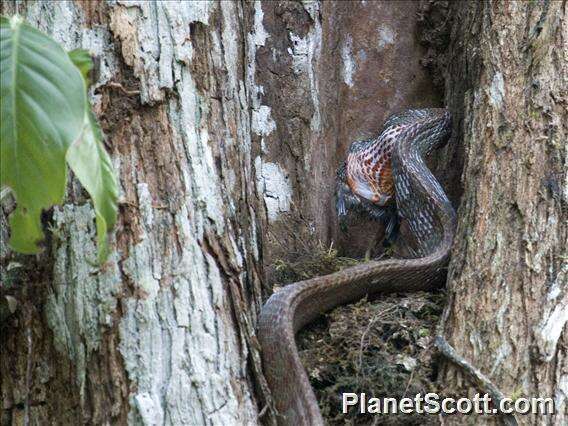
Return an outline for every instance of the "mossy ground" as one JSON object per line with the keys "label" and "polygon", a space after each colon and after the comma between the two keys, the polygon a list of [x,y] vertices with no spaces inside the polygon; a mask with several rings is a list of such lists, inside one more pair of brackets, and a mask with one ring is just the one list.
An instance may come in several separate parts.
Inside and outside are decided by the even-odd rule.
{"label": "mossy ground", "polygon": [[[366,393],[367,397],[413,397],[418,393],[436,392],[436,359],[433,347],[433,338],[436,325],[443,309],[444,293],[417,292],[410,294],[385,295],[373,300],[362,300],[357,303],[336,308],[301,331],[297,338],[301,358],[317,396],[323,416],[330,425],[419,425],[438,424],[436,416],[425,414],[402,414],[385,416],[372,414],[361,414],[353,408],[346,414],[341,414],[342,392]],[[325,275],[356,264],[363,261],[339,256],[335,250],[320,247],[301,256],[299,262],[276,262],[274,269],[277,281],[282,285],[320,275]]]}

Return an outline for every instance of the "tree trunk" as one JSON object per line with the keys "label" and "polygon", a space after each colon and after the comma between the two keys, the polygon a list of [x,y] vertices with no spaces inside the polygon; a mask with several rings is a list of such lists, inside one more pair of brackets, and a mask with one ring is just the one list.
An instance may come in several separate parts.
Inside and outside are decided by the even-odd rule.
{"label": "tree trunk", "polygon": [[[3,295],[12,295],[19,303],[17,312],[3,324],[1,371],[2,424],[256,424],[258,412],[253,392],[259,364],[251,350],[252,329],[261,301],[259,215],[264,209],[256,194],[254,161],[260,147],[249,137],[257,92],[254,80],[255,33],[253,8],[248,3],[220,2],[48,2],[2,3],[2,14],[21,13],[30,24],[50,34],[68,49],[84,47],[96,57],[91,99],[107,137],[107,145],[120,178],[121,196],[119,222],[116,228],[113,255],[104,268],[95,267],[94,213],[75,181],[71,182],[66,204],[53,209],[48,218],[50,233],[46,252],[34,258],[13,255],[2,245]],[[4,214],[2,228],[4,243],[7,230]]]}
{"label": "tree trunk", "polygon": [[[454,22],[449,53],[447,97],[450,108],[456,112],[456,132],[463,141],[465,163],[462,176],[464,192],[458,215],[459,223],[448,277],[450,297],[446,312],[445,333],[458,352],[490,378],[508,397],[553,397],[558,415],[549,417],[517,416],[522,424],[565,425],[568,421],[568,336],[566,324],[568,320],[567,252],[568,230],[567,142],[568,132],[567,92],[568,82],[568,26],[565,1],[538,2],[464,2],[453,4],[450,15]],[[458,370],[446,365],[440,380],[462,395],[477,392]],[[454,418],[456,424],[463,424],[463,419]]]}

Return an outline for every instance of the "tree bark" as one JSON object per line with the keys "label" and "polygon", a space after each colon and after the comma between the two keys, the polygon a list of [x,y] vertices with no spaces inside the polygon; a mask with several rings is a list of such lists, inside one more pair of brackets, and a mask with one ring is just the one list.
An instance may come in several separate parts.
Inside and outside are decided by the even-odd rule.
{"label": "tree bark", "polygon": [[[16,298],[19,310],[3,324],[0,363],[1,380],[2,424],[256,424],[258,412],[254,392],[260,368],[251,339],[261,296],[259,217],[264,208],[256,192],[254,160],[260,146],[250,138],[257,89],[254,80],[255,33],[253,8],[248,3],[221,2],[46,2],[2,3],[2,14],[20,13],[30,24],[50,34],[68,49],[83,47],[96,56],[91,99],[106,136],[121,188],[120,210],[113,255],[104,267],[95,267],[94,212],[75,181],[70,183],[66,204],[55,208],[46,217],[50,231],[46,252],[35,258],[19,256],[2,247],[2,292]],[[5,210],[2,220],[3,245],[6,240]]]}
{"label": "tree bark", "polygon": [[[458,352],[486,375],[509,397],[554,397],[557,412],[555,416],[516,416],[521,424],[562,425],[568,423],[568,334],[566,324],[568,320],[567,253],[568,229],[567,142],[568,132],[567,92],[568,82],[568,29],[565,0],[539,2],[462,2],[452,4],[450,15],[454,21],[448,58],[447,101],[456,118],[455,133],[463,141],[464,165],[462,177],[464,192],[458,215],[459,224],[449,269],[449,303],[446,310],[445,333]],[[441,373],[441,381],[460,395],[477,392],[459,370],[447,364]],[[448,418],[449,423],[462,424],[464,418]],[[476,425],[495,419],[476,420]]]}

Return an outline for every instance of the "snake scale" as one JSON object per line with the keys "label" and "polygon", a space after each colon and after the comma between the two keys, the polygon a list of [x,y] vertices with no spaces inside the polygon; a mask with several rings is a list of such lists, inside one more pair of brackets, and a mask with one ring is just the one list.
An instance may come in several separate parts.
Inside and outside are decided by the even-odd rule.
{"label": "snake scale", "polygon": [[439,279],[448,260],[456,225],[456,214],[443,189],[427,167],[423,158],[434,149],[444,145],[450,137],[451,121],[449,112],[444,109],[415,109],[389,117],[380,135],[395,135],[390,156],[397,216],[401,224],[405,223],[411,235],[407,244],[411,247],[412,258],[366,262],[335,273],[291,284],[272,295],[261,310],[258,327],[258,337],[261,345],[264,373],[271,391],[277,413],[278,425],[320,425],[324,424],[313,390],[300,360],[294,337],[297,331],[323,313],[337,306],[356,301],[364,296],[392,292],[405,292],[431,289]]}

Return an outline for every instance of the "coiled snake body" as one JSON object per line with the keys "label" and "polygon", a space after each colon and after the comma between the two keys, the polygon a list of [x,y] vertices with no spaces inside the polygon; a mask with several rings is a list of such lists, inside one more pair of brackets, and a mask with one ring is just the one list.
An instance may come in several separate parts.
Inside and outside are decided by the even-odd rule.
{"label": "coiled snake body", "polygon": [[[430,289],[440,276],[442,269],[447,262],[454,235],[456,218],[454,210],[442,188],[424,163],[423,157],[433,149],[445,144],[449,137],[451,124],[450,113],[443,109],[407,110],[389,118],[376,142],[392,137],[390,159],[398,219],[408,227],[411,237],[408,242],[414,258],[372,261],[331,274],[291,284],[272,295],[262,309],[258,329],[265,375],[273,396],[279,425],[320,425],[324,424],[315,396],[299,357],[294,337],[297,331],[323,313],[337,306],[358,300],[366,295],[391,292],[404,292]],[[373,198],[362,196],[381,206],[388,199],[380,196]],[[353,197],[359,197],[357,182],[349,182]]]}

